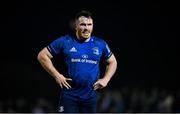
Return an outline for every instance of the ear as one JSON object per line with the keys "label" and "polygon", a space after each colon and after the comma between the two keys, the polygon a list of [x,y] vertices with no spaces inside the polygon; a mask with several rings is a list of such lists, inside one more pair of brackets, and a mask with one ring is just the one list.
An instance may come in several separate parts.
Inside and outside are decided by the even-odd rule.
{"label": "ear", "polygon": [[77,30],[77,24],[78,24],[76,20],[74,23],[74,29]]}
{"label": "ear", "polygon": [[75,24],[74,29],[77,30],[77,26]]}

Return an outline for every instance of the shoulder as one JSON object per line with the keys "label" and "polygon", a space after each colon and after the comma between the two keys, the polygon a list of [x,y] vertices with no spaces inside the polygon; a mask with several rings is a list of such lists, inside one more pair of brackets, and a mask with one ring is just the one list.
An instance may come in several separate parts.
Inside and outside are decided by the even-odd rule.
{"label": "shoulder", "polygon": [[95,36],[92,36],[93,40],[96,42],[105,42],[105,40],[103,38]]}
{"label": "shoulder", "polygon": [[94,41],[94,43],[96,43],[100,45],[102,45],[106,44],[106,42],[103,38],[94,36],[92,36],[92,37]]}
{"label": "shoulder", "polygon": [[66,35],[58,37],[55,41],[58,42],[65,42],[72,41],[73,37],[72,39],[72,36],[68,35]]}

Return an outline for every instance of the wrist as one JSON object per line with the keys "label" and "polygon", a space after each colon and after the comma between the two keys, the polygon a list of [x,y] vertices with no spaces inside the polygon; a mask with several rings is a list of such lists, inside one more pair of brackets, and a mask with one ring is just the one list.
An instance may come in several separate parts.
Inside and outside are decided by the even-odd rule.
{"label": "wrist", "polygon": [[53,77],[57,79],[58,78],[64,76],[62,74],[58,73],[53,76]]}
{"label": "wrist", "polygon": [[108,82],[110,81],[110,78],[106,76],[103,78],[103,79]]}

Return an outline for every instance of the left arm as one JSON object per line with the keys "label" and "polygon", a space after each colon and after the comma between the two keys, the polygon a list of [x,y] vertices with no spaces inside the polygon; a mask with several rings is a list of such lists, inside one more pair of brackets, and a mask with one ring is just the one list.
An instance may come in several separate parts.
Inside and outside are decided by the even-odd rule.
{"label": "left arm", "polygon": [[110,58],[107,60],[108,64],[106,68],[106,70],[103,78],[98,80],[99,81],[95,82],[96,83],[92,86],[94,86],[94,90],[99,89],[101,89],[107,86],[108,83],[114,74],[117,68],[117,62],[115,56],[112,54]]}

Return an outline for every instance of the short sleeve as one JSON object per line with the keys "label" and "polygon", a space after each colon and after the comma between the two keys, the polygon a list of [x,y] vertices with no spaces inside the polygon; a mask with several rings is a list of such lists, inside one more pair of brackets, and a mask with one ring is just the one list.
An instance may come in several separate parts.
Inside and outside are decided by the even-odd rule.
{"label": "short sleeve", "polygon": [[53,56],[59,54],[63,48],[63,46],[65,38],[63,37],[61,37],[55,40],[47,46],[47,48],[49,51]]}
{"label": "short sleeve", "polygon": [[112,53],[107,43],[104,41],[103,44],[103,50],[102,55],[105,60],[109,59],[111,57]]}

